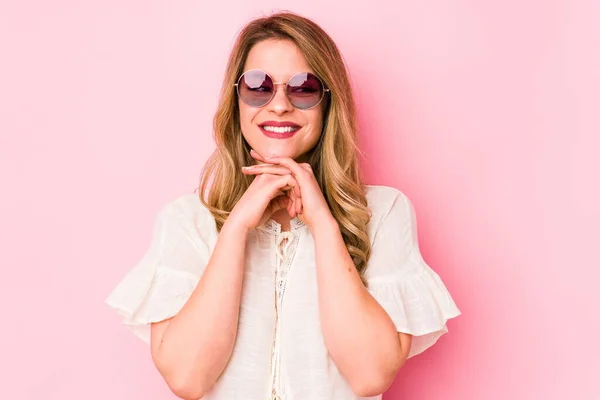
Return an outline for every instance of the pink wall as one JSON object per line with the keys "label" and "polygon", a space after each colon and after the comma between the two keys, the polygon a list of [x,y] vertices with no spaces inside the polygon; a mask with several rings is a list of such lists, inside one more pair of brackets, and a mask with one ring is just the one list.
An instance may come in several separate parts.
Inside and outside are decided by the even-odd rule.
{"label": "pink wall", "polygon": [[0,5],[0,149],[2,278],[0,284],[1,399],[172,399],[151,362],[148,348],[119,325],[119,319],[103,303],[106,295],[148,246],[155,211],[170,198],[194,190],[199,170],[212,149],[211,122],[226,57],[236,31],[250,18],[277,7],[292,9],[315,19],[335,38],[350,66],[357,89],[366,175],[371,183],[397,186],[412,198],[419,218],[419,235],[424,256],[443,278],[464,315],[449,323],[450,334],[405,366],[385,399],[429,400],[438,399],[600,399],[598,294],[600,202],[600,77],[600,4],[596,0],[371,2],[312,1],[211,2],[210,7],[201,1],[1,1]]}

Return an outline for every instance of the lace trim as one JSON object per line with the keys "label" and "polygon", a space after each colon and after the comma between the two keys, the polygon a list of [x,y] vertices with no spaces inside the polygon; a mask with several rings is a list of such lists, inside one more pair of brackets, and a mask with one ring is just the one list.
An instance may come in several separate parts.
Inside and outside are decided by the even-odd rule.
{"label": "lace trim", "polygon": [[[266,231],[277,234],[281,234],[281,225],[273,219],[268,219],[265,223],[257,228]],[[294,217],[296,218],[290,220],[291,231],[294,231],[306,225],[301,221],[298,217]]]}
{"label": "lace trim", "polygon": [[288,274],[299,242],[300,234],[294,234],[293,231],[304,225],[299,219],[291,220],[291,232],[280,232],[281,225],[271,220],[275,224],[268,224],[266,229],[274,229],[277,235],[276,240],[276,258],[275,291],[276,327],[275,331],[271,357],[272,383],[272,397],[278,399],[286,399],[280,384],[280,375],[281,355],[280,351],[281,337],[280,316],[284,298]]}
{"label": "lace trim", "polygon": [[277,249],[278,261],[276,273],[276,285],[279,307],[281,307],[283,303],[283,299],[287,282],[287,278],[299,241],[299,235],[289,232],[282,232],[277,240]]}

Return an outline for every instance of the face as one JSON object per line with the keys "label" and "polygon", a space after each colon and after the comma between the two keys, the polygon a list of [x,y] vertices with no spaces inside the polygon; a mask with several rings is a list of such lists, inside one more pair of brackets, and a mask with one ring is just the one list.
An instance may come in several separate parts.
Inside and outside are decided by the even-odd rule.
{"label": "face", "polygon": [[[289,157],[299,162],[304,161],[302,157],[317,144],[322,130],[325,101],[325,98],[316,107],[309,109],[298,109],[291,104],[285,92],[285,85],[275,85],[275,94],[269,103],[261,107],[251,107],[238,97],[238,102],[240,113],[240,123],[243,136],[252,148],[264,157],[276,156]],[[314,73],[297,47],[293,42],[280,40],[265,40],[255,45],[250,51],[243,69],[244,72],[253,69],[259,69],[270,75],[274,82],[287,82],[294,75],[301,72]],[[276,130],[271,127],[273,123],[295,124],[299,128],[290,135],[273,135],[270,131]]]}

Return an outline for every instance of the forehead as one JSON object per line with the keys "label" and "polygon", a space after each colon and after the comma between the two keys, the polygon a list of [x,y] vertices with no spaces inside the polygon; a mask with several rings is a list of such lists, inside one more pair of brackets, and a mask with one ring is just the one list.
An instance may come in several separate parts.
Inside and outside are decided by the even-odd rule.
{"label": "forehead", "polygon": [[295,74],[301,72],[306,72],[315,73],[308,65],[305,58],[298,48],[293,42],[286,40],[275,40],[269,39],[257,43],[250,51],[246,60],[243,70],[246,71],[250,69],[259,69],[268,73],[276,81],[285,81]]}

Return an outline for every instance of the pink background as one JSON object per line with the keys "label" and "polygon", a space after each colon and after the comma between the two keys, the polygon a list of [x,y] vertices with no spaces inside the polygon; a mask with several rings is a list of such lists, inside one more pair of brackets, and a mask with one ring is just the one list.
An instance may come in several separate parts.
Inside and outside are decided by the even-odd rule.
{"label": "pink background", "polygon": [[314,19],[333,35],[350,67],[360,112],[361,143],[367,158],[364,164],[367,182],[398,187],[413,200],[419,220],[419,235],[423,254],[447,285],[464,315],[449,323],[450,332],[431,349],[408,362],[384,399],[584,399],[600,399],[599,358],[599,324],[600,126],[600,2],[593,0],[506,1],[367,1],[351,6],[345,1],[238,1],[234,2],[170,1],[16,1],[0,2],[0,179],[2,183],[0,236],[2,275],[0,282],[1,331],[0,399],[174,399],[151,363],[149,348],[120,326],[120,320],[102,301],[148,246],[155,212],[167,201],[195,189],[200,168],[212,150],[211,123],[225,62],[235,34],[248,19],[276,9],[291,9]]}

